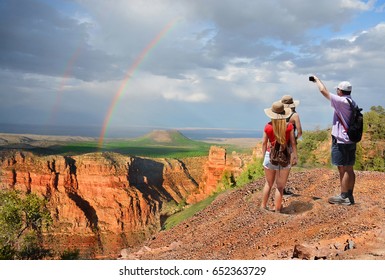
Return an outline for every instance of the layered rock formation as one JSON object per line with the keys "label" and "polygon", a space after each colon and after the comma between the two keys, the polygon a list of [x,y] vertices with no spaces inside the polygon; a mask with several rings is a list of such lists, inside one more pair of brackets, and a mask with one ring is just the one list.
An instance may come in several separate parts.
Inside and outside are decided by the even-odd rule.
{"label": "layered rock formation", "polygon": [[244,165],[244,160],[240,156],[235,153],[229,156],[226,152],[226,150],[221,147],[216,146],[212,146],[210,149],[208,159],[203,168],[203,176],[198,189],[195,194],[189,197],[188,202],[191,203],[195,203],[207,197],[217,190],[217,189],[222,187],[221,182],[223,175],[227,172],[229,177],[237,177],[241,172]]}
{"label": "layered rock formation", "polygon": [[208,158],[189,159],[184,162],[174,159],[153,159],[123,156],[115,153],[95,153],[76,156],[36,156],[28,152],[15,151],[1,154],[0,187],[36,193],[47,199],[53,220],[53,233],[47,237],[47,244],[59,252],[65,249],[80,249],[83,257],[90,258],[107,257],[115,254],[121,248],[138,244],[161,229],[161,215],[165,215],[165,205],[171,202],[175,204],[183,202],[194,203],[211,195],[225,170],[238,173],[243,163],[239,157],[233,156],[227,158],[225,149],[213,147]]}

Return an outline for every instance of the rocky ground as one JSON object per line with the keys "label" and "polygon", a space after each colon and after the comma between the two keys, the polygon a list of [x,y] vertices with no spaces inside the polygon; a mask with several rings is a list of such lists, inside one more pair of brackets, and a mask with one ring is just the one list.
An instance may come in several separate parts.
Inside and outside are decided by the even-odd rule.
{"label": "rocky ground", "polygon": [[385,259],[385,174],[378,172],[356,172],[355,205],[349,206],[332,205],[327,202],[327,198],[338,193],[338,175],[335,169],[315,169],[304,171],[295,171],[291,173],[288,184],[295,195],[285,197],[283,214],[260,209],[261,189],[264,183],[263,178],[240,189],[232,190],[221,195],[207,208],[170,230],[161,232],[139,247],[122,249],[118,259],[160,259],[169,260],[178,259],[182,260],[223,259],[261,259],[270,260],[299,259],[357,259],[361,260],[376,259]]}

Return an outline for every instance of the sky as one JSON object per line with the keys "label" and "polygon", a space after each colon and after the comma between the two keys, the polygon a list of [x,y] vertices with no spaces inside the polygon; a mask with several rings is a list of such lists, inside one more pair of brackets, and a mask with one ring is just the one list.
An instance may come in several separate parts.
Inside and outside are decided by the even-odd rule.
{"label": "sky", "polygon": [[301,102],[297,109],[305,130],[331,127],[332,109],[329,102],[320,93],[315,84],[308,81],[308,76],[314,74],[321,78],[330,92],[334,93],[336,85],[343,80],[349,80],[353,87],[352,96],[366,113],[372,106],[385,105],[385,1],[331,0],[318,1],[302,0],[193,0],[0,0],[0,123],[20,125],[87,126],[100,128],[106,136],[113,127],[195,128],[262,129],[268,119],[263,110],[288,93]]}

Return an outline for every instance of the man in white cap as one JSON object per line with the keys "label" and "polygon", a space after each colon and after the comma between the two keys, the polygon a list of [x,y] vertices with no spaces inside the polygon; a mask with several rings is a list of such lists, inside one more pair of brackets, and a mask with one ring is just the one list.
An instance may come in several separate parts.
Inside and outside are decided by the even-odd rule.
{"label": "man in white cap", "polygon": [[337,87],[337,94],[331,94],[319,78],[315,76],[312,76],[312,81],[316,83],[322,95],[330,101],[334,111],[332,131],[332,146],[331,150],[332,158],[332,164],[337,166],[339,171],[341,192],[339,195],[332,197],[328,199],[329,203],[334,204],[347,205],[351,205],[355,203],[353,195],[353,192],[355,184],[355,175],[353,167],[354,167],[356,154],[356,144],[350,140],[345,127],[349,127],[349,121],[352,113],[350,105],[347,99],[349,98],[355,106],[355,102],[351,98],[352,85],[347,81],[341,82]]}

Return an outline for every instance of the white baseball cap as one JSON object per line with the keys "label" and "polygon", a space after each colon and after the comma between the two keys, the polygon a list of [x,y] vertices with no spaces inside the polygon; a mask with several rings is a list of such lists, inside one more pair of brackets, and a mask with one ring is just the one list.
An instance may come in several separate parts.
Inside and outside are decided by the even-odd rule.
{"label": "white baseball cap", "polygon": [[352,84],[351,86],[350,82],[346,81],[343,81],[339,83],[337,87],[339,89],[343,91],[347,91],[351,92],[352,90]]}

